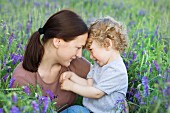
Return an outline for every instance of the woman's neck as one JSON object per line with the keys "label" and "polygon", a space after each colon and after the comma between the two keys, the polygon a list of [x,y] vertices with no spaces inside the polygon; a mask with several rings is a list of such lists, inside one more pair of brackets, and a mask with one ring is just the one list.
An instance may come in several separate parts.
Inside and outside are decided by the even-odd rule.
{"label": "woman's neck", "polygon": [[57,77],[57,75],[58,75],[61,68],[61,65],[57,63],[55,59],[52,57],[52,53],[50,53],[47,51],[45,51],[45,52],[42,59],[40,64],[38,68],[38,72],[40,76],[44,82],[51,83],[55,81]]}

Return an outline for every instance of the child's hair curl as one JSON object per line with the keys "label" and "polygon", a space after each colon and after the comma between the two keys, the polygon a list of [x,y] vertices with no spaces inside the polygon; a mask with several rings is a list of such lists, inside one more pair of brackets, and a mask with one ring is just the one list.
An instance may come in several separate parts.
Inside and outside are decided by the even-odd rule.
{"label": "child's hair curl", "polygon": [[109,46],[108,45],[105,40],[107,38],[111,39],[113,44],[114,49],[118,50],[118,51],[122,52],[127,48],[128,44],[128,39],[127,30],[126,30],[124,25],[121,23],[117,21],[110,17],[104,17],[104,18],[96,20],[95,22],[91,24],[89,30],[89,34],[88,39],[86,45],[86,47],[88,50],[93,40],[98,41],[101,46],[105,47]]}

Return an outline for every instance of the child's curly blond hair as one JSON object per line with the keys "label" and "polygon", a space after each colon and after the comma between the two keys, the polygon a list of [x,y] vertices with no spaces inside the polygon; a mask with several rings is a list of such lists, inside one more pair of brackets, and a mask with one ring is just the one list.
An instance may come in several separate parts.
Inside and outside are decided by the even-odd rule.
{"label": "child's curly blond hair", "polygon": [[104,17],[106,18],[99,19],[95,21],[95,22],[91,24],[89,30],[89,34],[88,39],[86,45],[86,47],[88,50],[93,40],[96,40],[101,46],[105,47],[109,46],[108,45],[105,40],[107,38],[111,39],[113,44],[114,48],[115,49],[121,52],[123,52],[128,45],[128,37],[127,32],[124,26],[119,22],[110,17]]}

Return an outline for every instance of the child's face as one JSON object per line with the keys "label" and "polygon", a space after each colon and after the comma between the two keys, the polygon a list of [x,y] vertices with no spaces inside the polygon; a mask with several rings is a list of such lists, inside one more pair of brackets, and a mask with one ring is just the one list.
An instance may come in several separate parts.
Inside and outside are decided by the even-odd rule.
{"label": "child's face", "polygon": [[102,47],[99,43],[94,40],[91,45],[90,48],[90,58],[94,60],[101,66],[105,65],[105,63],[106,65],[109,59],[108,50],[107,52],[106,48]]}

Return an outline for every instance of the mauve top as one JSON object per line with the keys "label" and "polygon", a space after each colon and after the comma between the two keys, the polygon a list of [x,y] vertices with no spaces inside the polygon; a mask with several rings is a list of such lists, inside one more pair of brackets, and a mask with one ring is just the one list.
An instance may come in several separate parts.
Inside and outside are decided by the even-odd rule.
{"label": "mauve top", "polygon": [[[59,73],[59,75],[57,75],[57,80],[52,83],[45,83],[42,79],[38,73],[39,72],[32,72],[28,71],[23,68],[22,63],[18,64],[18,65],[15,69],[12,75],[13,78],[15,78],[15,83],[14,81],[13,87],[20,86],[28,86],[30,84],[34,85],[39,84],[39,85],[42,89],[42,92],[44,96],[50,96],[45,92],[50,90],[55,95],[53,96],[58,97],[53,99],[57,102],[56,106],[57,108],[61,108],[61,107],[65,108],[68,107],[74,103],[76,98],[76,94],[72,92],[68,91],[61,90],[60,87],[59,79],[61,74],[66,71],[70,71],[74,72],[81,77],[86,78],[88,71],[89,73],[90,67],[90,63],[86,60],[83,58],[78,58],[74,60],[73,60],[70,65],[69,67],[61,67],[61,69]],[[64,105],[66,107],[63,107]]]}

